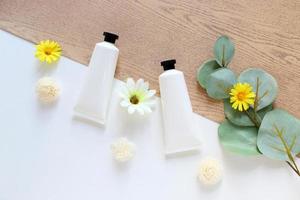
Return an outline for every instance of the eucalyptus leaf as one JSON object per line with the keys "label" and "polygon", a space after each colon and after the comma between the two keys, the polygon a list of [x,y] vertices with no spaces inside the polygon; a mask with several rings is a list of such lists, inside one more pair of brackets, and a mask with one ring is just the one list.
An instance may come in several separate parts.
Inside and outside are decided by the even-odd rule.
{"label": "eucalyptus leaf", "polygon": [[211,59],[206,61],[199,67],[199,68],[197,72],[197,79],[202,88],[204,88],[205,89],[207,84],[207,80],[210,74],[212,73],[221,67],[216,61],[215,59]]}
{"label": "eucalyptus leaf", "polygon": [[[257,94],[257,97],[256,97],[258,101],[256,110],[258,111],[259,110],[273,103],[277,96],[278,90],[278,86],[276,81],[273,76],[272,76],[263,70],[254,68],[250,68],[242,72],[238,78],[238,82],[244,83],[248,83],[253,87],[253,91]],[[257,89],[258,89],[258,93],[257,93]]]}
{"label": "eucalyptus leaf", "polygon": [[291,161],[289,154],[289,152],[293,158],[300,152],[300,124],[299,120],[287,112],[281,109],[275,109],[272,111],[268,112],[265,116],[259,129],[258,134],[257,144],[260,151],[266,156],[273,159],[283,160],[287,161]]}
{"label": "eucalyptus leaf", "polygon": [[230,69],[226,68],[221,68],[216,71],[210,74],[207,80],[206,89],[209,96],[215,99],[219,99],[217,100],[228,98],[230,90],[236,82],[236,77],[235,75]]}
{"label": "eucalyptus leaf", "polygon": [[247,127],[237,126],[231,123],[227,120],[225,120],[219,127],[218,129],[219,139],[224,148],[229,151],[235,153],[243,155],[259,155],[260,153],[257,148],[257,129],[254,127]]}
{"label": "eucalyptus leaf", "polygon": [[[232,123],[239,126],[255,126],[254,123],[253,123],[245,112],[241,112],[232,108],[232,104],[230,103],[229,99],[225,99],[224,102],[224,112],[227,119]],[[263,119],[265,114],[273,109],[273,108],[272,104],[268,106],[261,110],[257,113],[261,120]],[[249,108],[248,113],[253,116],[254,114],[254,112],[252,108]]]}
{"label": "eucalyptus leaf", "polygon": [[230,39],[226,36],[220,36],[215,43],[214,48],[214,52],[215,58],[219,65],[225,67],[227,66],[232,59],[234,55],[235,50],[234,45]]}

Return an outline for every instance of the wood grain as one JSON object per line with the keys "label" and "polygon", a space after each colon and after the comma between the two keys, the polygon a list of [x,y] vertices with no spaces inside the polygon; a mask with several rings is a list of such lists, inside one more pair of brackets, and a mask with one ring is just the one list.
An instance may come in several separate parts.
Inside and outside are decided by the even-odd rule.
{"label": "wood grain", "polygon": [[236,46],[236,54],[230,66],[238,73],[250,66],[261,67],[273,75],[279,81],[280,91],[276,105],[289,110],[293,114],[300,118],[300,2],[296,0],[275,0],[271,1],[251,0],[241,0],[237,1],[227,0],[100,0],[50,0],[46,1],[38,0],[0,0],[0,28],[36,43],[41,40],[50,38],[61,43],[63,47],[64,55],[81,63],[87,64],[95,44],[103,39],[101,35],[103,31],[110,31],[118,33],[120,37],[118,44],[121,51],[116,77],[123,80],[129,76],[148,80],[153,88],[158,89],[158,76],[162,71],[159,61],[170,58],[177,58],[177,68],[184,71],[194,111],[220,123],[224,119],[222,104],[207,97],[206,93],[198,86],[195,76],[198,66],[204,61],[212,57],[212,49],[214,42],[219,35],[226,34],[232,38]]}

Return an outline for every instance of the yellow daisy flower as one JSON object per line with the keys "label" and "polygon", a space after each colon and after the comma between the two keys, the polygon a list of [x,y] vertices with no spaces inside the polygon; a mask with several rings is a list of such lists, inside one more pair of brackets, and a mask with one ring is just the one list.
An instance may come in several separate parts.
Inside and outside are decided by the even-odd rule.
{"label": "yellow daisy flower", "polygon": [[54,41],[47,40],[45,41],[41,41],[36,47],[35,57],[39,59],[42,62],[46,62],[50,64],[51,63],[58,60],[60,58],[61,54],[61,47],[58,43]]}
{"label": "yellow daisy flower", "polygon": [[230,95],[231,95],[230,99],[230,103],[232,103],[232,107],[235,109],[237,109],[240,111],[245,111],[249,109],[249,105],[253,105],[255,100],[255,94],[252,90],[252,88],[250,84],[246,83],[236,83],[231,90]]}

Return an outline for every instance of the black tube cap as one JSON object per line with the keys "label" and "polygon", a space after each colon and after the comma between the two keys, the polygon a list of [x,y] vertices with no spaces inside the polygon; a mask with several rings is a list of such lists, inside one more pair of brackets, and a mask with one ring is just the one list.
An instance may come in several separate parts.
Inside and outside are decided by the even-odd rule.
{"label": "black tube cap", "polygon": [[104,41],[109,42],[114,44],[115,42],[119,37],[119,36],[113,33],[105,32],[102,34],[106,37],[104,37]]}
{"label": "black tube cap", "polygon": [[161,62],[161,66],[163,66],[164,70],[165,71],[173,69],[175,69],[175,65],[176,61],[175,59],[169,59],[171,60],[166,60]]}

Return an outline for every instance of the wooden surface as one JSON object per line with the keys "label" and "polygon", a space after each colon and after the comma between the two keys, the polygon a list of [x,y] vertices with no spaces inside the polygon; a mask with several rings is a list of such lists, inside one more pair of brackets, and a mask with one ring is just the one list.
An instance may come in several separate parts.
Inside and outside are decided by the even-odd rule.
{"label": "wooden surface", "polygon": [[214,42],[219,35],[226,34],[232,38],[236,46],[236,54],[230,66],[238,73],[250,66],[254,66],[263,68],[273,75],[279,82],[280,90],[276,103],[279,106],[287,109],[298,117],[300,116],[300,2],[296,0],[274,0],[270,1],[252,0],[147,0],[117,0],[113,1],[99,0],[1,0],[0,5],[0,28],[15,34],[35,43],[49,38],[62,43],[64,55],[87,65],[95,43],[102,40],[102,31],[110,31],[119,33],[120,37],[118,44],[121,52],[116,77],[123,80],[129,76],[136,78],[143,78],[149,81],[152,88],[158,89],[158,76],[162,71],[159,61],[170,58],[177,58],[177,69],[184,71],[194,111],[216,121],[220,121],[224,118],[223,113],[222,103],[209,99],[201,88],[197,84],[195,76],[199,64],[213,56],[212,49]]}

